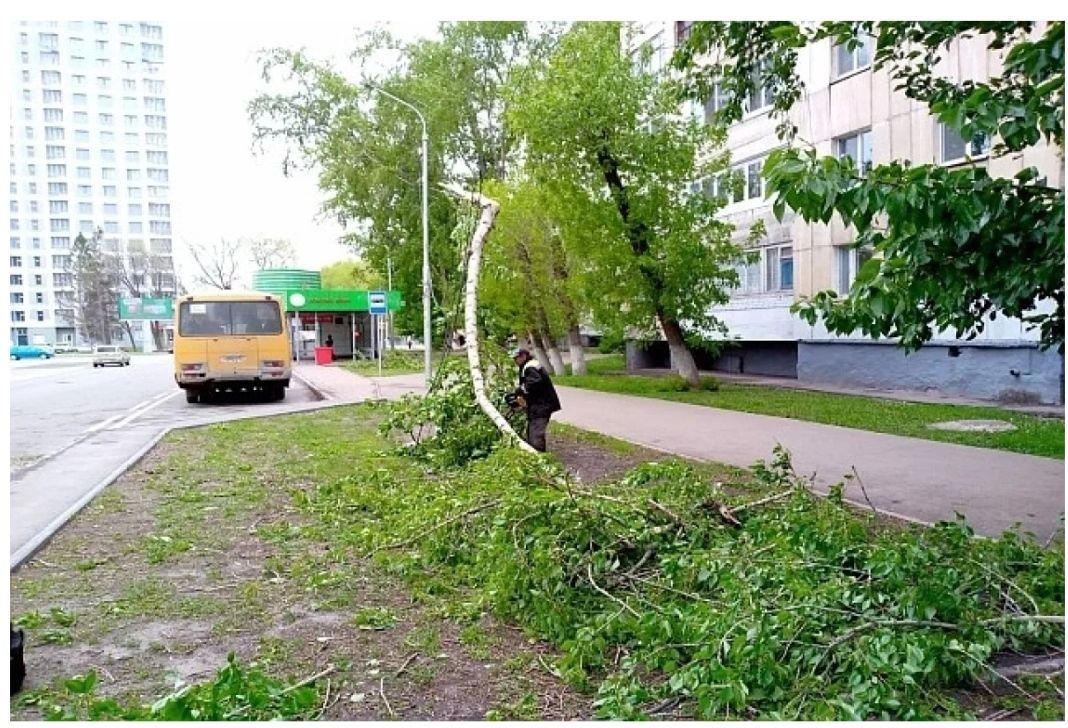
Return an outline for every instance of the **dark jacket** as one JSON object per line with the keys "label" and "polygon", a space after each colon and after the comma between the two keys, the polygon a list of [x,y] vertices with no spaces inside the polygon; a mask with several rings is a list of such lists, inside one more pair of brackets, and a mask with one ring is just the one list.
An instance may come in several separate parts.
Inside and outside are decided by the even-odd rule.
{"label": "dark jacket", "polygon": [[535,418],[546,417],[562,408],[553,384],[548,374],[536,359],[531,359],[524,364],[520,372],[520,382],[519,391],[526,400],[528,417]]}

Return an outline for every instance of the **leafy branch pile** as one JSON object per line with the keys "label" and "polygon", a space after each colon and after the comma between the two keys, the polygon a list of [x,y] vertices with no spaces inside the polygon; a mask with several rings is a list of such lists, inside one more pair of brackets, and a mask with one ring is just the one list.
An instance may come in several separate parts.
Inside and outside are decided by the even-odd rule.
{"label": "leafy branch pile", "polygon": [[[386,417],[381,426],[382,434],[402,437],[407,452],[441,466],[452,466],[487,456],[501,441],[501,433],[480,409],[472,394],[472,382],[466,358],[446,357],[439,366],[432,391],[426,395],[406,395],[386,408]],[[488,373],[485,377],[487,395],[506,417],[510,416],[504,397],[517,385],[516,368],[500,351],[487,346],[482,356],[489,362]],[[511,425],[522,433],[522,414],[511,414]]]}
{"label": "leafy branch pile", "polygon": [[979,540],[961,519],[928,528],[887,526],[868,514],[859,515],[842,501],[842,485],[827,498],[813,495],[780,449],[772,463],[756,466],[754,483],[710,484],[693,465],[679,462],[642,464],[619,481],[592,489],[572,482],[554,463],[511,450],[499,449],[485,458],[414,480],[415,469],[379,470],[374,478],[326,484],[303,502],[331,532],[343,531],[349,544],[427,592],[474,592],[483,606],[556,644],[564,654],[551,670],[575,684],[596,689],[600,717],[626,719],[652,715],[679,715],[697,718],[860,719],[914,719],[965,715],[948,692],[990,677],[990,658],[1004,649],[1032,653],[1063,646],[1064,546],[1047,550],[1011,531],[997,540]]}
{"label": "leafy branch pile", "polygon": [[287,686],[269,677],[254,666],[242,666],[231,652],[226,664],[211,682],[187,686],[149,705],[123,704],[113,698],[97,696],[96,691],[98,677],[95,670],[64,681],[63,692],[58,700],[52,699],[42,707],[47,720],[228,721],[263,721],[281,719],[307,719],[316,717],[319,706],[318,690],[307,681]]}

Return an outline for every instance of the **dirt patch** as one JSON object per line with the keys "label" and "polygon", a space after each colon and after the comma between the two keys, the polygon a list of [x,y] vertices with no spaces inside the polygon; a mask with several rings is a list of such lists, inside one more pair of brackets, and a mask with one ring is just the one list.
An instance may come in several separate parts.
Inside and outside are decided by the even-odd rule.
{"label": "dirt patch", "polygon": [[649,450],[636,446],[624,448],[618,447],[611,448],[602,443],[595,442],[586,435],[581,435],[571,428],[567,429],[556,427],[549,432],[548,451],[554,456],[580,481],[591,483],[617,478],[641,463],[664,460],[670,457],[660,452]]}

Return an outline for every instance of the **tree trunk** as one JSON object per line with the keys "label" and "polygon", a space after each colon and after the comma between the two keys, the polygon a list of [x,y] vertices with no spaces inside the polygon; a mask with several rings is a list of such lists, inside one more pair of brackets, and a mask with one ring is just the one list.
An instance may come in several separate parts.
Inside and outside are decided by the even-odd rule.
{"label": "tree trunk", "polygon": [[569,345],[572,373],[574,375],[585,375],[587,371],[584,349],[581,342],[581,336],[579,326],[576,324],[571,326],[568,332]]}
{"label": "tree trunk", "polygon": [[153,321],[150,325],[155,350],[159,351],[163,350],[163,333],[162,324],[157,321]]}
{"label": "tree trunk", "polygon": [[442,185],[443,189],[459,199],[469,201],[480,206],[482,210],[479,225],[472,236],[466,283],[464,312],[466,345],[469,369],[476,400],[482,410],[505,436],[523,450],[533,453],[537,452],[518,435],[505,418],[495,407],[486,395],[478,345],[477,294],[483,243],[491,230],[500,204],[481,195],[476,195],[456,186]]}
{"label": "tree trunk", "polygon": [[566,366],[559,349],[551,335],[544,332],[542,333],[543,345],[549,357],[552,373],[559,376],[566,376]]}
{"label": "tree trunk", "polygon": [[528,334],[529,347],[535,357],[544,368],[552,370],[552,363],[542,343],[541,337],[537,332],[529,331]]}
{"label": "tree trunk", "polygon": [[132,325],[128,322],[123,322],[122,326],[125,331],[128,338],[130,342],[130,346],[132,351],[136,351],[136,345],[132,331]]}
{"label": "tree trunk", "polygon": [[693,388],[699,388],[701,383],[700,376],[692,355],[687,346],[683,337],[681,328],[677,320],[665,317],[662,312],[658,312],[658,317],[670,350],[672,360],[678,373],[687,380],[688,384]]}

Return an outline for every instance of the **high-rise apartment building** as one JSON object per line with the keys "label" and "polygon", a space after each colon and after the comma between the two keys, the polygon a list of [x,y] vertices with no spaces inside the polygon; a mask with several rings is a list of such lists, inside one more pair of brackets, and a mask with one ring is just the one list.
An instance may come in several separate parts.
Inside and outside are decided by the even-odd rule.
{"label": "high-rise apartment building", "polygon": [[[713,309],[738,342],[716,359],[698,363],[721,371],[789,377],[808,382],[863,388],[915,390],[986,399],[1063,402],[1064,355],[1038,349],[1038,333],[1016,318],[998,316],[972,341],[959,340],[952,331],[940,331],[929,344],[906,356],[893,341],[830,334],[822,325],[810,326],[789,310],[799,297],[830,289],[847,294],[861,265],[871,253],[853,248],[854,233],[836,217],[828,225],[806,223],[788,210],[781,221],[774,216],[761,172],[768,153],[783,145],[775,130],[778,120],[771,117],[772,95],[759,87],[747,98],[744,118],[730,126],[726,144],[731,156],[731,170],[742,184],[724,184],[723,177],[693,181],[694,187],[724,198],[720,217],[734,226],[736,241],[747,245],[754,222],[762,221],[767,232],[751,249],[756,260],[737,266],[740,283],[727,304]],[[935,118],[925,104],[911,100],[895,88],[887,70],[874,70],[871,38],[855,48],[834,45],[828,38],[798,50],[797,72],[806,90],[789,115],[801,138],[814,145],[819,154],[851,157],[861,169],[895,160],[952,167],[969,164],[984,166],[993,176],[1010,177],[1026,167],[1035,167],[1051,187],[1064,188],[1064,161],[1054,146],[1042,143],[1016,155],[994,156],[990,139],[965,139]],[[951,43],[937,71],[951,80],[983,82],[1000,73],[1003,54],[988,48],[984,38],[962,38]],[[653,70],[662,69],[689,30],[689,21],[644,23],[629,27],[632,49],[646,43],[651,49]],[[718,94],[683,111],[710,122],[723,98]],[[634,358],[667,358],[667,348],[654,346]],[[1052,309],[1051,300],[1038,305]]]}
{"label": "high-rise apartment building", "polygon": [[[76,21],[68,22],[14,22],[10,146],[10,330],[12,343],[88,344],[78,327],[70,295],[74,287],[69,262],[72,243],[79,233],[88,237],[101,230],[103,250],[121,258],[128,281],[121,295],[173,297],[175,290],[171,229],[166,90],[163,27],[152,22]],[[147,322],[133,325],[138,344],[152,340]]]}

